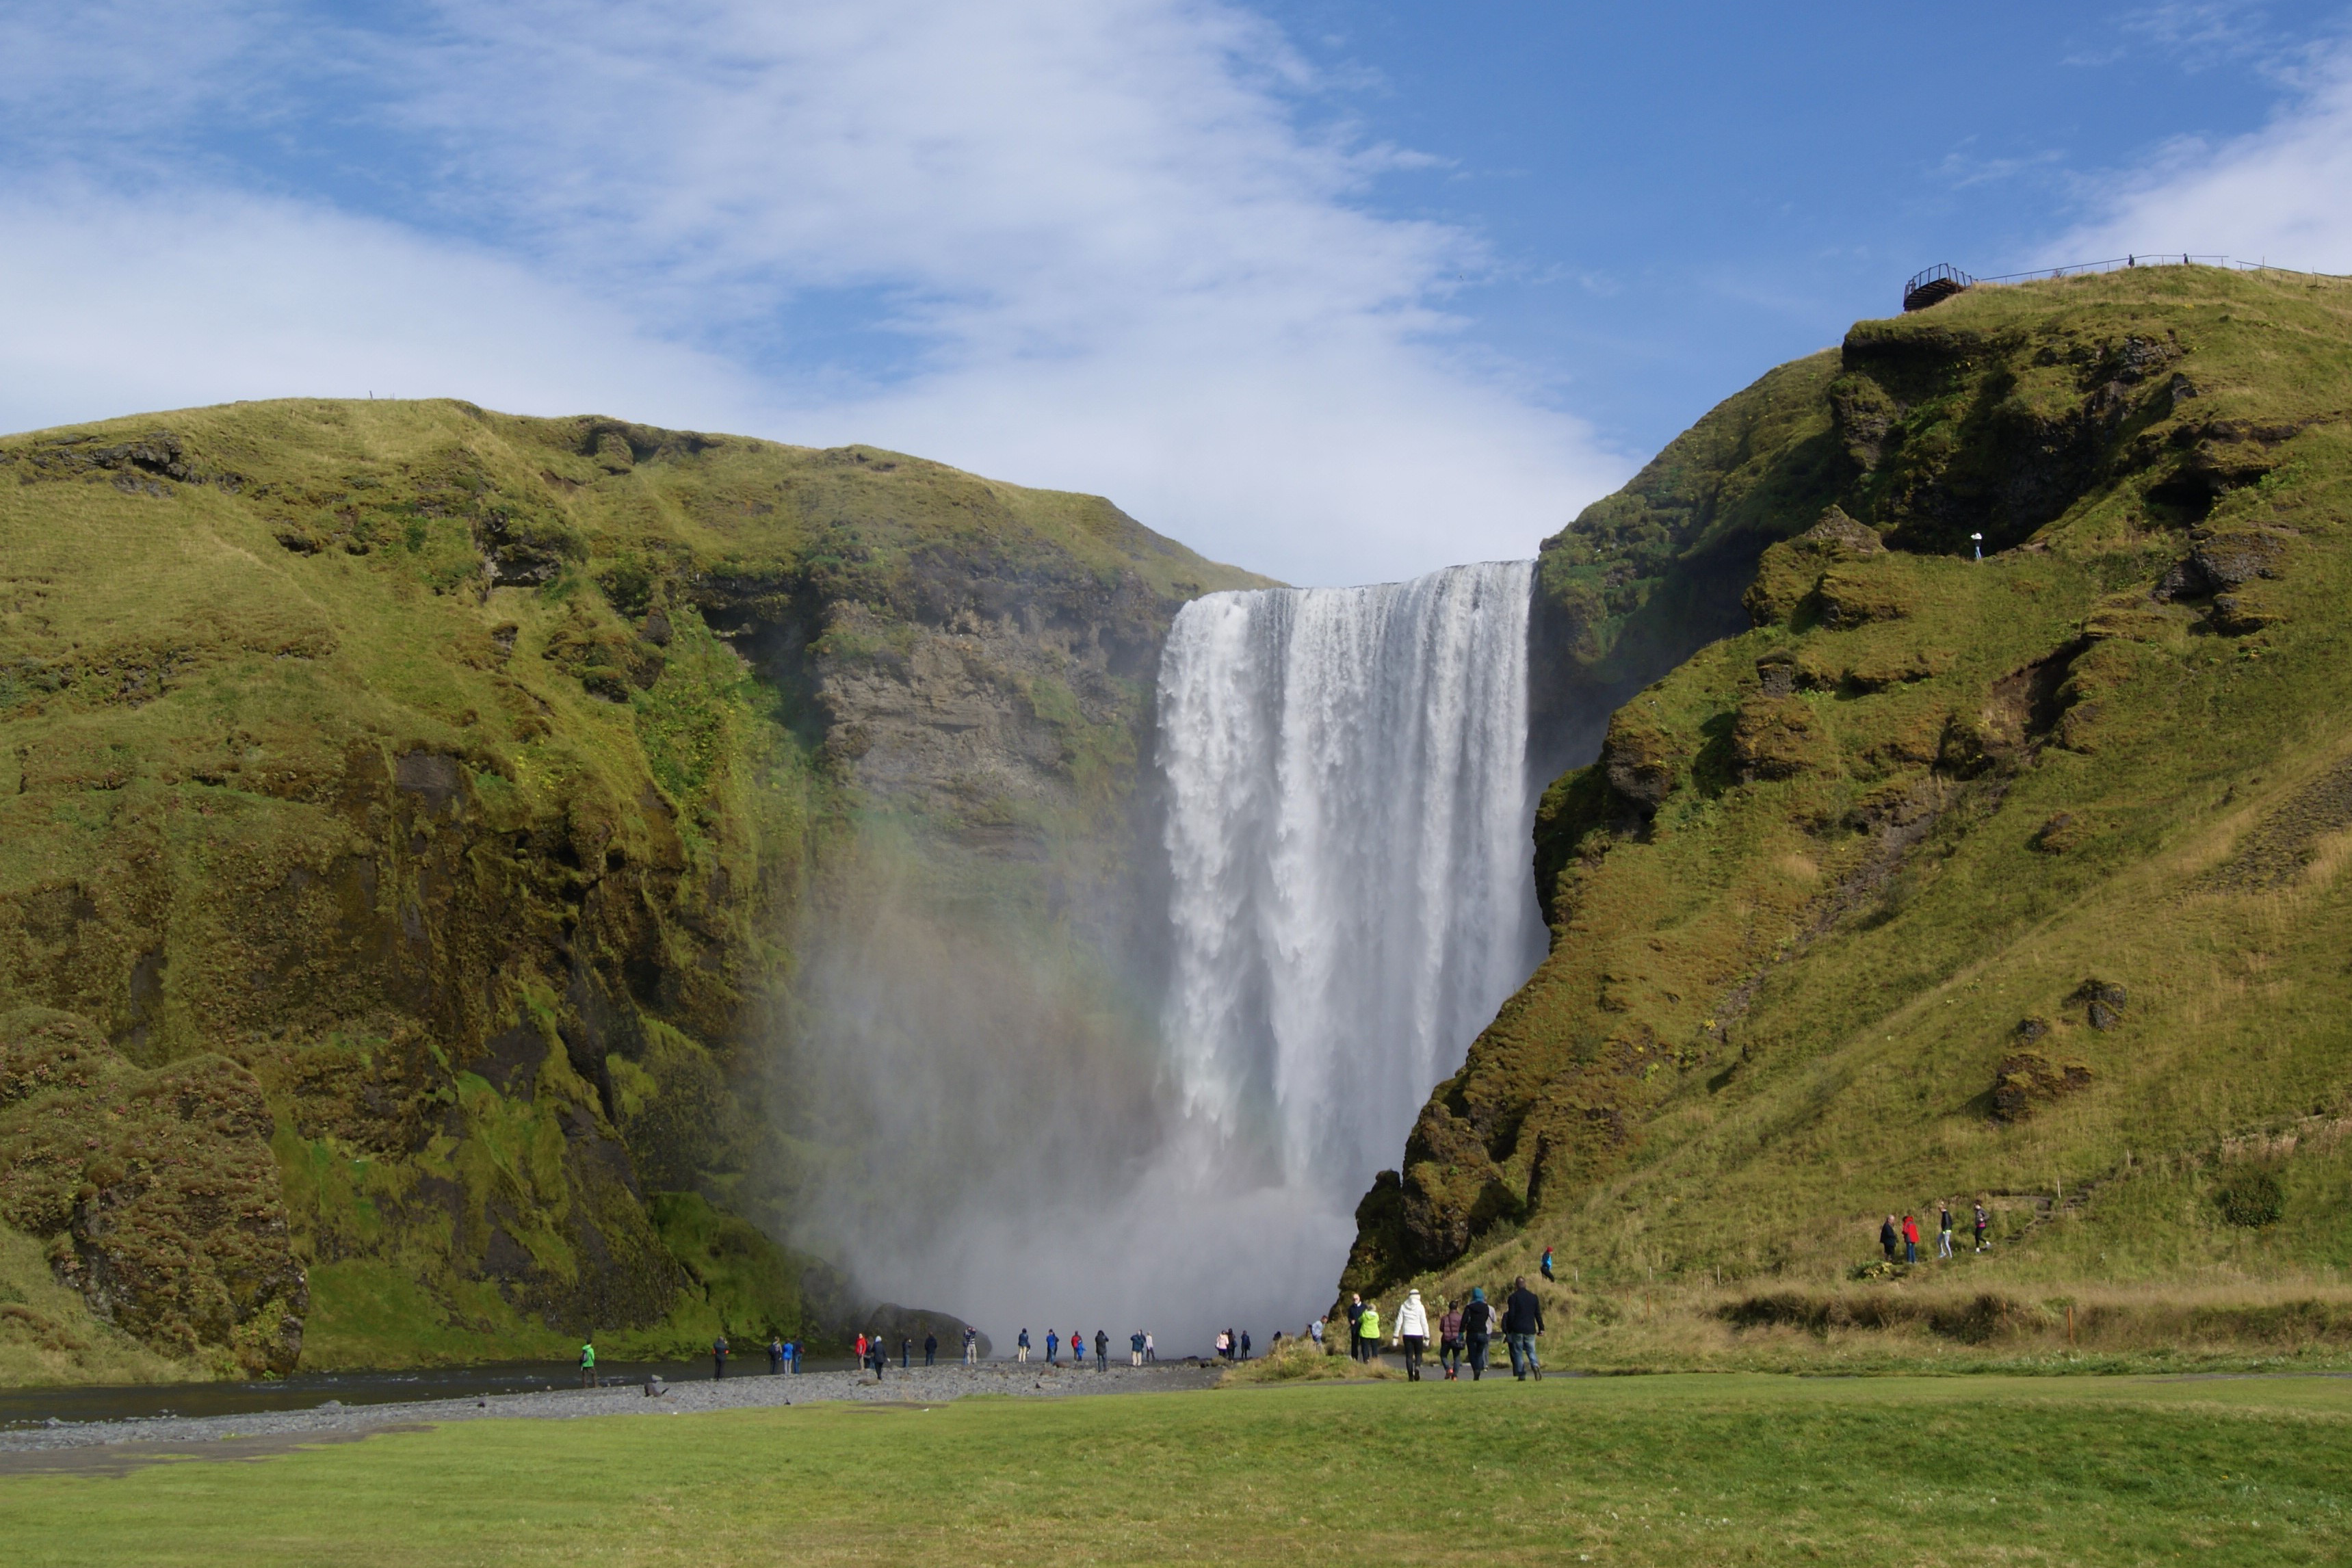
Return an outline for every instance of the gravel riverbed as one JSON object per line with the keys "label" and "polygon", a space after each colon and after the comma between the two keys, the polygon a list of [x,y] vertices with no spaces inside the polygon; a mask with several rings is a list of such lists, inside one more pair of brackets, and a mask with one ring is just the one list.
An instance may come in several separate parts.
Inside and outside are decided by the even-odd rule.
{"label": "gravel riverbed", "polygon": [[900,1405],[942,1403],[974,1394],[1046,1398],[1202,1389],[1216,1383],[1223,1367],[1192,1362],[1101,1370],[990,1361],[970,1368],[960,1363],[890,1370],[878,1383],[870,1373],[835,1371],[778,1375],[756,1372],[720,1379],[667,1383],[656,1396],[642,1384],[345,1406],[331,1401],[308,1409],[201,1416],[173,1415],[57,1424],[0,1432],[0,1456],[163,1443],[183,1450],[190,1445],[263,1440],[270,1452],[307,1440],[341,1440],[380,1430],[473,1419],[574,1419],[590,1416],[667,1415],[830,1402],[858,1402]]}

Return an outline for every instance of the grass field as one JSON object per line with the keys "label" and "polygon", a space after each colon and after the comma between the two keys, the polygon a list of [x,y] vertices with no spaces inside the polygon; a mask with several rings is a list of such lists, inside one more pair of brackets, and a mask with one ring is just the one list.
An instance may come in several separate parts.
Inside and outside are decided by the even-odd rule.
{"label": "grass field", "polygon": [[2352,1380],[1794,1379],[1737,1375],[1550,1380],[1539,1384],[1328,1384],[1035,1403],[982,1399],[935,1407],[830,1405],[772,1412],[462,1424],[246,1463],[171,1462],[112,1479],[31,1476],[0,1479],[0,1532],[10,1563],[1098,1563],[1344,1560],[1359,1563],[2303,1563],[2352,1557]]}

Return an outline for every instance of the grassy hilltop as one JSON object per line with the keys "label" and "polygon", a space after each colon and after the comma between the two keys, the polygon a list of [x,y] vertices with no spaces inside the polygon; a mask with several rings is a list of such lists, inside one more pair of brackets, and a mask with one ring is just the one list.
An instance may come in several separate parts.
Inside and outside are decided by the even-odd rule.
{"label": "grassy hilltop", "polygon": [[1021,489],[869,447],[819,451],[593,419],[515,419],[461,404],[295,400],[186,411],[0,440],[0,1382],[560,1353],[593,1326],[612,1352],[823,1328],[852,1307],[836,1274],[768,1240],[795,1169],[760,1066],[834,862],[874,815],[925,830],[942,881],[1049,921],[1048,898],[1114,864],[1160,636],[1185,597],[1259,580],[1202,561],[1093,498]]}
{"label": "grassy hilltop", "polygon": [[[1913,317],[1857,324],[1841,348],[1782,367],[1721,407],[1545,548],[1540,575],[1553,693],[1607,694],[1682,660],[1614,709],[1598,760],[1552,784],[1537,824],[1538,879],[1554,935],[1549,957],[1426,1104],[1402,1162],[1365,1199],[1349,1285],[1490,1283],[1559,1247],[1565,1308],[1599,1357],[1800,1352],[1874,1322],[1966,1344],[2062,1343],[2068,1303],[2083,1305],[2077,1343],[2306,1342],[2352,1337],[2352,1301],[2336,1289],[2352,1258],[2352,882],[2341,878],[2352,824],[2352,287],[2183,266],[1971,292]],[[1995,1251],[1890,1284],[1847,1285],[1887,1210],[1919,1214],[1930,1240],[1938,1197],[1993,1209]]]}

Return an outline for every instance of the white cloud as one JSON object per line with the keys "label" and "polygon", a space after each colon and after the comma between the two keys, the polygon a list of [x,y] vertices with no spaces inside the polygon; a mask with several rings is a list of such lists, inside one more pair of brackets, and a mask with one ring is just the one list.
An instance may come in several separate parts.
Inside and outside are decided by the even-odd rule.
{"label": "white cloud", "polygon": [[2352,272],[2352,47],[2327,54],[2300,77],[2304,90],[2261,130],[2220,142],[2187,139],[2168,145],[2150,166],[2118,179],[2097,195],[2097,216],[2047,248],[2046,260],[2058,263],[2137,252],[2220,254],[2314,271]]}
{"label": "white cloud", "polygon": [[115,197],[65,181],[0,193],[0,297],[21,302],[0,334],[0,429],[21,429],[192,405],[279,396],[462,396],[489,406],[536,413],[654,411],[671,424],[721,426],[756,415],[759,389],[737,366],[646,335],[609,308],[506,259],[421,237],[393,225],[230,191],[179,188],[169,200]]}
{"label": "white cloud", "polygon": [[[291,16],[188,24],[203,79],[172,89],[184,139],[221,121],[293,139],[352,134],[352,114],[378,116],[366,187],[397,192],[405,229],[276,197],[241,199],[268,221],[193,216],[184,192],[144,179],[104,200],[54,201],[55,182],[16,204],[47,216],[5,266],[39,286],[15,297],[74,307],[78,330],[36,356],[48,386],[128,410],[168,381],[178,401],[296,389],[282,378],[383,364],[401,392],[444,392],[536,411],[594,401],[638,418],[738,426],[786,440],[889,444],[1024,483],[1097,489],[1202,551],[1299,581],[1332,582],[1397,576],[1457,560],[1525,553],[1628,468],[1509,372],[1459,349],[1442,301],[1447,279],[1482,265],[1475,236],[1365,211],[1370,184],[1412,155],[1309,128],[1300,102],[1317,85],[1263,18],[1216,0],[817,0],[788,6],[738,0],[530,0],[503,6],[447,5],[417,35],[359,35]],[[147,233],[110,275],[213,324],[204,353],[180,355],[109,325],[75,262]],[[309,57],[380,97],[346,111],[319,85],[257,104],[242,83]],[[68,153],[154,166],[153,101],[138,141],[106,142],[85,111]],[[208,182],[265,178],[214,148],[183,156]],[[19,385],[25,344],[0,343],[0,375]],[[38,392],[0,405],[0,418],[42,418]],[[885,348],[843,365],[843,329]]]}

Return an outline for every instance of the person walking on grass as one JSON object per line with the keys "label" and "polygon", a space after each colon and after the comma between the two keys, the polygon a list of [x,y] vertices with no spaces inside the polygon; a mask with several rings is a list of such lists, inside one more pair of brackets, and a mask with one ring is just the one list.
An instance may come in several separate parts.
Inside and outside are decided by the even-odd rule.
{"label": "person walking on grass", "polygon": [[1410,1289],[1397,1314],[1396,1324],[1396,1342],[1403,1351],[1408,1381],[1421,1381],[1423,1358],[1425,1352],[1428,1331],[1427,1314],[1417,1289]]}
{"label": "person walking on grass", "polygon": [[1464,1347],[1471,1370],[1474,1383],[1482,1380],[1487,1360],[1494,1322],[1493,1308],[1485,1299],[1483,1288],[1473,1287],[1470,1300],[1462,1314]]}
{"label": "person walking on grass", "polygon": [[581,1375],[581,1385],[584,1388],[595,1386],[596,1382],[595,1366],[595,1352],[592,1339],[583,1342],[580,1350],[579,1365]]}
{"label": "person walking on grass", "polygon": [[1463,1313],[1459,1306],[1448,1300],[1444,1304],[1445,1310],[1439,1321],[1440,1352],[1441,1368],[1445,1381],[1457,1381],[1462,1359],[1462,1335]]}
{"label": "person walking on grass", "polygon": [[1345,1312],[1349,1325],[1349,1353],[1352,1359],[1363,1360],[1360,1322],[1363,1311],[1363,1303],[1360,1294],[1351,1294],[1350,1301]]}
{"label": "person walking on grass", "polygon": [[726,1363],[730,1352],[728,1342],[722,1332],[713,1342],[712,1349],[714,1363],[714,1380],[722,1379]]}
{"label": "person walking on grass", "polygon": [[1028,1331],[1024,1327],[1020,1331],[1017,1342],[1017,1362],[1024,1365],[1029,1360],[1032,1346]]}
{"label": "person walking on grass", "polygon": [[1891,1264],[1895,1260],[1895,1252],[1900,1239],[1895,1216],[1888,1213],[1882,1224],[1879,1237],[1885,1261]]}
{"label": "person walking on grass", "polygon": [[1369,1365],[1376,1360],[1380,1352],[1381,1319],[1377,1300],[1365,1303],[1360,1324],[1363,1352],[1360,1359]]}
{"label": "person walking on grass", "polygon": [[1938,1258],[1948,1259],[1953,1257],[1953,1222],[1948,1200],[1939,1201]]}
{"label": "person walking on grass", "polygon": [[1537,1352],[1537,1338],[1544,1327],[1541,1300],[1529,1289],[1523,1276],[1515,1279],[1513,1291],[1506,1302],[1504,1328],[1515,1377],[1523,1381],[1531,1374],[1540,1382],[1542,1371]]}
{"label": "person walking on grass", "polygon": [[1985,1204],[1981,1200],[1975,1202],[1973,1215],[1975,1239],[1975,1250],[1980,1254],[1988,1250],[1987,1235],[1989,1225],[1989,1215]]}
{"label": "person walking on grass", "polygon": [[1554,1268],[1554,1252],[1552,1247],[1547,1246],[1542,1252],[1539,1267],[1543,1278],[1549,1282],[1556,1282]]}
{"label": "person walking on grass", "polygon": [[1905,1246],[1905,1261],[1906,1265],[1916,1264],[1917,1255],[1918,1229],[1916,1218],[1907,1213],[1903,1215],[1901,1230]]}

